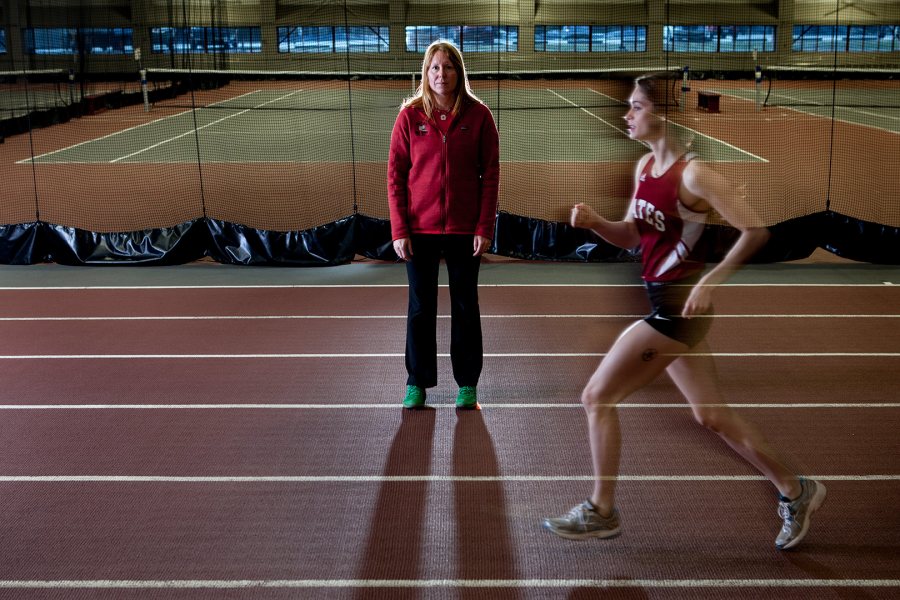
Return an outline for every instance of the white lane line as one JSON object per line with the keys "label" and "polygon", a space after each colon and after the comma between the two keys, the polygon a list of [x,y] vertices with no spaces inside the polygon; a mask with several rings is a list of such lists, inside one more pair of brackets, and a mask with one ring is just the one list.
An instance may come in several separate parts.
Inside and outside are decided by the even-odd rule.
{"label": "white lane line", "polygon": [[[305,359],[309,358],[320,359],[347,358],[390,358],[403,357],[404,353],[321,353],[317,354],[305,353],[283,353],[255,354],[249,353],[247,354],[85,354],[75,355],[71,354],[21,355],[0,355],[0,360],[62,360],[77,359],[100,360],[132,360],[155,359],[224,359],[228,358],[239,359]],[[441,357],[449,357],[449,354],[442,354]]]}
{"label": "white lane line", "polygon": [[[338,476],[332,475],[310,476],[218,476],[90,475],[48,475],[30,476],[24,475],[0,476],[0,483],[72,483],[76,482],[95,483],[308,483],[332,482],[337,483],[422,482],[446,483],[463,482],[565,482],[596,481],[596,477],[592,475],[557,476],[553,475],[460,476],[448,475],[356,475]],[[619,475],[602,478],[608,480],[639,482],[734,482],[769,481],[764,476],[758,475]],[[900,474],[872,474],[868,475],[804,475],[819,481],[900,481]]]}
{"label": "white lane line", "polygon": [[[787,94],[775,92],[774,96],[785,98],[801,106],[774,105],[777,108],[793,111],[808,116],[812,116],[821,119],[831,121],[832,115],[821,115],[809,110],[804,110],[804,105],[812,104],[824,108],[828,109],[832,108],[830,104],[824,104],[816,102],[809,102],[804,99]],[[870,124],[863,121],[845,118],[840,118],[835,116],[833,120],[847,124],[863,127],[890,134],[900,135],[900,131],[898,131]],[[877,114],[866,111],[856,110],[850,107],[845,107],[837,106],[835,112],[842,110],[851,114],[860,113],[879,118],[898,119],[890,115]]]}
{"label": "white lane line", "polygon": [[[404,315],[179,315],[119,316],[45,317],[0,317],[0,322],[8,322],[109,321],[170,321],[245,320],[373,320],[404,319],[408,317]],[[900,318],[899,314],[727,314],[699,315],[694,318],[728,319],[732,318],[749,319],[759,318],[764,319],[867,319]],[[645,318],[644,314],[481,314],[482,319],[608,319]],[[449,319],[450,315],[438,315],[437,319]]]}
{"label": "white lane line", "polygon": [[[284,403],[239,403],[233,404],[44,404],[0,405],[0,410],[15,411],[62,410],[338,410],[355,409],[373,410],[377,409],[394,410],[398,408],[397,403]],[[715,407],[728,407],[738,409],[872,409],[889,409],[900,408],[900,403],[723,403],[705,405]],[[482,410],[503,409],[584,409],[580,403],[489,403],[481,406]],[[606,404],[602,406],[615,406],[621,409],[691,409],[687,403],[620,403],[616,405]],[[429,404],[429,408],[457,410],[454,403]]]}
{"label": "white lane line", "polygon": [[885,358],[900,357],[900,352],[876,352],[866,353],[838,352],[810,352],[804,353],[800,352],[796,353],[784,352],[755,352],[749,353],[727,352],[713,352],[709,353],[701,353],[691,354],[687,353],[670,355],[673,356],[695,356],[718,357],[827,357],[867,357],[871,358],[880,357]]}
{"label": "white lane line", "polygon": [[284,99],[303,91],[297,90],[277,98],[262,103],[256,106],[228,115],[202,126],[196,127],[176,136],[164,140],[118,158],[109,161],[110,165],[132,157],[168,143],[200,131],[225,121],[242,115],[264,106]]}
{"label": "white lane line", "polygon": [[[680,124],[673,122],[671,123],[675,126],[707,139],[714,143],[723,145],[743,154],[751,157],[759,161],[766,163],[771,162],[766,159],[750,152],[719,139],[700,132]],[[592,92],[598,95],[603,96],[619,103],[619,101],[594,89],[587,88]]]}
{"label": "white lane line", "polygon": [[[298,289],[363,289],[408,288],[408,283],[398,283],[394,284],[259,284],[237,285],[139,285],[131,286],[104,285],[88,286],[10,286],[0,287],[0,292],[9,291],[83,291],[90,290],[111,291],[134,290],[215,290]],[[768,288],[773,287],[800,288],[842,288],[895,287],[893,283],[885,281],[876,283],[723,283],[719,287],[733,287],[737,288],[752,287]],[[509,283],[503,284],[479,283],[479,288],[644,288],[643,284],[637,283],[618,284],[608,283]],[[448,284],[438,284],[442,288],[448,288]]]}
{"label": "white lane line", "polygon": [[[0,355],[0,360],[103,360],[192,359],[323,359],[346,358],[392,358],[403,357],[404,353],[247,353],[245,354],[54,354]],[[900,357],[900,352],[739,352],[712,352],[710,353],[680,353],[665,356],[746,357],[811,358],[893,358]],[[568,358],[603,357],[607,353],[547,353],[485,353],[484,358]],[[450,353],[438,353],[438,358],[450,358]]]}
{"label": "white lane line", "polygon": [[[158,123],[167,120],[190,114],[192,112],[190,109],[171,115],[165,116],[155,120],[122,130],[97,138],[78,143],[68,147],[46,153],[30,158],[20,160],[15,164],[28,164],[33,161],[67,151],[88,144],[105,140],[140,128]],[[95,164],[94,161],[58,161],[53,164]],[[236,99],[256,92],[249,92],[236,97]]]}
{"label": "white lane line", "polygon": [[900,587],[900,579],[764,579],[396,579],[274,579],[204,580],[175,579],[169,580],[0,580],[0,589],[237,589],[280,588],[293,589],[332,588],[393,588],[416,589],[457,588],[596,588],[600,589],[641,588],[665,589],[676,588],[854,588],[887,588]]}
{"label": "white lane line", "polygon": [[574,107],[578,108],[582,111],[613,129],[618,133],[625,135],[621,128],[617,127],[600,117],[589,111],[585,108],[569,100],[552,89],[547,88],[546,90]]}

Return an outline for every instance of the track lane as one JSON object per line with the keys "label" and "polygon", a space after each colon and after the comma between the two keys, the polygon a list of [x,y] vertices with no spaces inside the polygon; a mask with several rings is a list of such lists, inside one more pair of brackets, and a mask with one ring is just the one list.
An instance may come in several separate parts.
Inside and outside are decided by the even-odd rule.
{"label": "track lane", "polygon": [[[452,409],[411,413],[395,410],[323,409],[170,409],[132,410],[4,411],[0,423],[0,477],[30,476],[291,477],[353,478],[379,475],[396,433],[430,420],[436,428],[432,437],[418,441],[427,456],[433,443],[433,463],[406,474],[447,476],[458,435],[479,426],[485,449],[496,458],[497,472],[485,471],[484,465],[472,474],[552,478],[583,478],[591,476],[585,419],[579,406],[563,408],[486,408],[480,412],[458,415]],[[777,450],[795,462],[796,471],[826,475],[899,475],[895,460],[900,453],[900,409],[832,408],[804,409],[742,408],[740,413],[757,426]],[[758,475],[713,434],[696,425],[687,407],[619,409],[623,438],[622,474],[629,476],[754,476]],[[691,457],[687,464],[677,457]]]}
{"label": "track lane", "polygon": [[[337,359],[169,359],[120,361],[79,359],[54,361],[0,360],[0,381],[4,382],[0,398],[1,406],[29,405],[230,404],[355,404],[395,409],[404,391],[406,375],[401,356],[377,358]],[[725,400],[737,404],[875,403],[894,404],[898,402],[896,391],[900,386],[900,369],[885,368],[885,359],[868,357],[752,357],[730,356],[715,359]],[[600,361],[600,357],[487,358],[480,383],[482,404],[577,404],[581,388]],[[684,401],[667,377],[663,376],[627,400],[631,403],[667,403]],[[439,358],[438,386],[428,391],[433,403],[452,403],[456,390],[448,358]]]}
{"label": "track lane", "polygon": [[[341,319],[301,321],[114,321],[107,324],[93,321],[0,321],[0,339],[16,339],[16,345],[2,352],[2,356],[115,355],[214,355],[341,354],[401,354],[404,346],[405,325],[402,319],[349,320]],[[850,325],[843,324],[840,319],[716,319],[708,338],[712,351],[718,353],[899,353],[900,349],[893,332],[900,329],[900,319],[886,318],[857,319]],[[482,325],[486,353],[604,353],[634,317],[598,319],[524,319],[506,320],[484,319]],[[440,320],[437,333],[439,353],[449,352],[449,320]],[[836,333],[836,328],[845,328],[843,333]]]}
{"label": "track lane", "polygon": [[[772,547],[778,527],[774,499],[762,483],[687,482],[683,483],[631,483],[619,486],[624,535],[612,540],[575,543],[552,537],[538,526],[541,517],[567,507],[584,496],[584,485],[547,483],[509,484],[457,483],[180,485],[151,484],[0,484],[5,497],[14,499],[15,519],[4,521],[3,536],[16,541],[16,561],[6,564],[3,580],[240,580],[487,579],[491,573],[505,573],[517,578],[565,580],[705,580],[841,578],[852,572],[854,579],[896,579],[896,522],[881,499],[896,497],[897,484],[876,482],[863,485],[831,484],[829,502],[822,509],[802,554],[781,554]],[[397,560],[397,556],[418,556],[413,564]],[[490,530],[477,527],[487,520],[497,523]],[[772,593],[754,586],[758,598]],[[23,499],[29,500],[29,510],[20,509]],[[698,527],[697,512],[703,514],[703,525]],[[416,549],[427,540],[425,552]]]}

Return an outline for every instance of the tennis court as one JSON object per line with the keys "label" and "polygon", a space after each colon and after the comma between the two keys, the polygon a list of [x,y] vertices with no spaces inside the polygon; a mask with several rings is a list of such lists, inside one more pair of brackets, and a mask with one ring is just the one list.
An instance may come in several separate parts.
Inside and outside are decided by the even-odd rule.
{"label": "tennis court", "polygon": [[[40,164],[71,163],[196,163],[199,144],[201,161],[210,163],[345,162],[354,147],[356,161],[384,163],[396,109],[411,90],[355,92],[352,130],[346,91],[296,88],[255,89],[252,83],[233,84],[216,94],[230,96],[193,110],[155,106],[149,122],[36,156],[33,161]],[[621,125],[626,103],[592,87],[552,87],[553,82],[545,82],[543,89],[522,88],[517,90],[488,91],[483,99],[498,114],[503,159],[508,162],[598,162],[633,160],[646,150],[638,143],[627,138]],[[712,161],[761,161],[749,152],[707,136],[703,147]],[[564,108],[565,119],[554,118]],[[576,118],[571,118],[571,108],[577,109]],[[513,106],[530,108],[512,110]]]}
{"label": "tennis court", "polygon": [[[44,219],[89,230],[110,231],[126,228],[170,226],[201,215],[263,229],[282,231],[306,229],[339,219],[355,207],[366,215],[386,219],[388,211],[383,180],[390,130],[400,102],[411,92],[410,81],[233,81],[214,90],[201,90],[156,103],[148,113],[138,105],[105,112],[46,130],[37,130],[31,140],[10,140],[0,151],[13,160],[2,167],[11,183],[25,191],[36,187]],[[815,114],[814,98],[802,106],[768,106],[761,111],[751,82],[692,81],[692,91],[681,97],[671,116],[680,134],[692,139],[694,149],[734,181],[770,225],[818,211],[826,199],[846,213],[874,220],[897,211],[888,203],[890,183],[877,176],[882,156],[896,154],[895,134],[865,114],[872,109],[848,108],[869,122],[858,126],[848,118],[834,121],[840,129],[833,133],[831,119]],[[627,81],[603,79],[587,80],[475,81],[475,90],[494,111],[501,134],[501,157],[504,167],[501,210],[563,222],[573,201],[593,201],[601,212],[612,217],[620,215],[631,186],[631,165],[646,149],[624,136],[621,126],[628,90]],[[696,95],[701,89],[725,93],[722,111],[714,115],[696,108]],[[6,210],[33,211],[34,203],[24,194]],[[887,126],[897,126],[890,109],[880,109]],[[860,198],[865,181],[867,199]]]}
{"label": "tennis court", "polygon": [[763,98],[767,105],[767,109],[780,108],[814,116],[830,121],[833,117],[836,121],[900,135],[900,87],[875,81],[844,81],[838,86],[816,82],[777,81],[769,85],[761,85],[759,91],[746,84],[740,87],[711,85],[711,90],[741,100],[755,102],[758,97]]}

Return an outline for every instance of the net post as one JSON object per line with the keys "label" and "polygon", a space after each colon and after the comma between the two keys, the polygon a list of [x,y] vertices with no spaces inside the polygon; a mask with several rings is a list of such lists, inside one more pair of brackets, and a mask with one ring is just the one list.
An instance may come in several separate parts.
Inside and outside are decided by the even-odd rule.
{"label": "net post", "polygon": [[69,101],[70,105],[74,104],[74,94],[75,76],[75,72],[74,68],[70,67],[68,71],[68,79]]}
{"label": "net post", "polygon": [[143,68],[142,61],[142,55],[140,47],[136,47],[134,50],[134,59],[137,63],[139,69],[140,83],[144,107],[145,113],[150,111],[147,83],[147,72],[145,68]]}
{"label": "net post", "polygon": [[757,59],[757,50],[753,50],[753,58],[755,66],[755,89],[756,111],[761,111],[761,91],[762,71]]}
{"label": "net post", "polygon": [[147,73],[146,69],[140,69],[140,83],[144,107],[145,112],[150,112],[150,107],[148,94],[147,77]]}
{"label": "net post", "polygon": [[683,68],[682,78],[681,93],[681,101],[679,105],[679,110],[683,112],[685,106],[687,102],[687,94],[690,90],[689,81],[689,66],[685,65]]}

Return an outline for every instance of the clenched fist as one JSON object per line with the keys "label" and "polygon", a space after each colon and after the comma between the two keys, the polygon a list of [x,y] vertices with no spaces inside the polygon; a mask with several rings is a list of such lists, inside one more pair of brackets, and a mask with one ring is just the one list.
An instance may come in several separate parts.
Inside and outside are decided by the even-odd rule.
{"label": "clenched fist", "polygon": [[600,216],[591,208],[583,203],[578,203],[572,207],[570,218],[570,224],[574,227],[591,229],[593,225]]}

